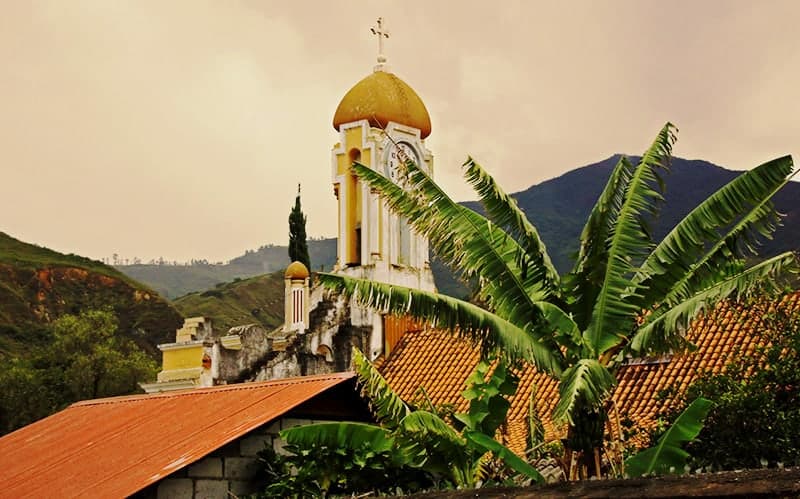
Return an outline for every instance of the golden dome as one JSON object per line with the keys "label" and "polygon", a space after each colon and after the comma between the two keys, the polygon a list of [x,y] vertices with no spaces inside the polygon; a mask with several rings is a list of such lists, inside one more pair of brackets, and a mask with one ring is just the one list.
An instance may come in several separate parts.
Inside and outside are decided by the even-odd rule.
{"label": "golden dome", "polygon": [[369,120],[371,126],[385,128],[390,121],[415,128],[421,130],[421,138],[426,138],[431,132],[431,121],[425,105],[413,89],[394,74],[378,70],[359,82],[349,90],[340,103],[333,118],[333,126],[338,131],[340,125],[364,119]]}
{"label": "golden dome", "polygon": [[293,261],[287,268],[285,273],[285,277],[296,280],[304,279],[309,277],[309,271],[303,263],[299,261]]}

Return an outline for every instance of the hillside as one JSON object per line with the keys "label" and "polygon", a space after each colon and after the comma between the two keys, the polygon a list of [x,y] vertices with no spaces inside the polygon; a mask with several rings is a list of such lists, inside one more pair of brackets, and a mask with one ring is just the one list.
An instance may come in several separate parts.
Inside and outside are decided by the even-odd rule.
{"label": "hillside", "polygon": [[183,321],[178,311],[152,290],[113,268],[83,257],[64,254],[20,241],[0,231],[0,355],[23,355],[38,343],[47,339],[47,324],[65,314],[72,314],[89,309],[111,308],[119,320],[120,330],[152,355],[156,354],[156,345],[168,340]]}
{"label": "hillside", "polygon": [[283,270],[273,273],[222,284],[206,291],[190,293],[173,301],[175,308],[182,313],[184,317],[203,316],[213,318],[213,330],[218,334],[224,334],[230,327],[252,323],[259,323],[269,331],[283,322],[284,304],[284,289]]}
{"label": "hillside", "polygon": [[[233,259],[226,264],[158,265],[143,264],[118,266],[119,270],[139,281],[144,282],[164,296],[174,298],[194,292],[213,288],[218,284],[240,279],[284,270],[289,263],[287,246],[268,245],[255,250],[249,250],[243,255]],[[311,262],[314,270],[330,270],[335,262],[336,256],[336,239],[320,239],[308,241]]]}
{"label": "hillside", "polygon": [[[559,272],[566,273],[571,267],[571,255],[577,251],[577,243],[584,223],[612,170],[619,156],[612,156],[602,161],[570,171],[561,176],[530,187],[513,195],[522,209],[537,227]],[[289,263],[286,246],[268,246],[249,252],[225,265],[162,266],[151,265],[121,266],[120,270],[170,297],[210,288],[219,283],[283,269]],[[717,189],[741,173],[729,170],[705,161],[673,158],[671,173],[666,176],[666,200],[659,218],[653,226],[655,237],[659,239],[693,208]],[[787,215],[774,240],[765,242],[762,255],[771,255],[800,247],[800,183],[791,182],[774,198],[778,209]],[[309,241],[312,263],[315,269],[330,269],[335,261],[335,239]],[[437,284],[442,292],[462,297],[466,292],[441,263],[433,259],[432,266]],[[470,208],[479,209],[478,202],[465,202]]]}
{"label": "hillside", "polygon": [[[557,269],[563,274],[571,269],[572,262],[571,257],[578,249],[577,242],[588,215],[618,160],[618,156],[612,156],[600,162],[573,170],[559,177],[540,183],[513,195],[522,209],[537,228]],[[666,188],[665,200],[658,218],[652,226],[655,240],[659,240],[692,209],[723,185],[737,176],[742,172],[728,170],[705,161],[673,158],[670,173],[665,176]],[[774,255],[783,251],[800,249],[800,183],[791,182],[773,198],[778,210],[787,215],[772,241],[765,241],[761,254],[765,256]],[[479,209],[479,204],[475,202],[463,203],[473,209]]]}

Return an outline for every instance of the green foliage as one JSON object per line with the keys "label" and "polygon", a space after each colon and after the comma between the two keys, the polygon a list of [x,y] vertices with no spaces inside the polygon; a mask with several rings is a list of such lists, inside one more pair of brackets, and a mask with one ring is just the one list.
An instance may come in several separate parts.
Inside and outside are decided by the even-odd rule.
{"label": "green foliage", "polygon": [[72,254],[63,254],[37,245],[25,243],[14,238],[0,231],[0,263],[8,264],[21,269],[36,270],[46,267],[71,267],[83,269],[120,280],[137,289],[149,290],[148,288],[114,268],[92,259]]}
{"label": "green foliage", "polygon": [[120,333],[136,342],[143,349],[155,357],[157,353],[156,345],[165,341],[183,323],[180,314],[168,303],[148,288],[125,276],[113,268],[91,260],[73,255],[64,255],[51,250],[22,242],[0,233],[0,358],[13,358],[28,359],[36,347],[44,345],[48,339],[46,331],[51,322],[66,314],[77,314],[85,310],[110,308],[118,319]]}
{"label": "green foliage", "polygon": [[0,394],[0,432],[8,432],[49,414],[79,400],[128,394],[139,391],[138,382],[153,379],[157,370],[157,364],[132,342],[119,335],[116,319],[110,311],[85,311],[78,316],[66,315],[53,322],[49,342],[38,350],[28,361],[16,360],[0,365],[0,385],[4,387]]}
{"label": "green foliage", "polygon": [[[400,287],[378,282],[350,278],[337,274],[320,273],[317,278],[322,285],[349,296],[354,296],[362,305],[374,307],[385,312],[400,314],[410,313],[421,318],[426,318],[431,325],[447,329],[467,338],[480,345],[487,357],[499,350],[512,359],[517,358],[532,359],[542,371],[557,373],[560,371],[558,352],[549,348],[540,340],[541,332],[530,334],[513,323],[474,304],[440,294]],[[486,336],[485,331],[492,331],[491,335]]]}
{"label": "green foliage", "polygon": [[290,262],[298,261],[304,264],[307,269],[311,270],[311,265],[308,247],[306,239],[306,217],[303,213],[301,208],[300,191],[300,186],[298,183],[298,192],[296,198],[295,204],[289,215],[289,242],[288,251]]}
{"label": "green foliage", "polygon": [[[333,495],[350,495],[357,492],[384,495],[401,495],[405,493],[428,489],[433,485],[430,475],[419,468],[410,466],[392,438],[386,435],[379,427],[354,423],[331,423],[316,425],[322,431],[312,435],[324,435],[320,440],[304,439],[301,431],[287,434],[288,441],[284,448],[288,455],[278,455],[270,447],[258,454],[262,465],[261,479],[266,485],[256,497],[296,498],[305,497],[325,497]],[[348,446],[339,445],[340,438],[347,438]],[[327,429],[334,430],[328,434]]]}
{"label": "green foliage", "polygon": [[226,331],[232,327],[246,324],[257,323],[269,330],[283,323],[284,306],[283,281],[284,269],[273,273],[227,283],[220,284],[217,288],[200,293],[191,293],[173,301],[175,308],[185,317],[203,316],[212,318],[214,330]]}
{"label": "green foliage", "polygon": [[768,311],[763,303],[749,302],[749,306],[754,314],[762,313],[763,317],[757,327],[764,345],[751,353],[742,352],[719,374],[700,377],[687,392],[686,398],[701,396],[712,399],[715,403],[697,440],[687,449],[692,456],[692,468],[733,469],[775,466],[779,463],[796,466],[800,464],[800,344],[800,310],[789,311],[782,307]]}
{"label": "green foliage", "polygon": [[[661,244],[655,245],[651,227],[664,198],[664,174],[668,172],[677,129],[667,122],[636,164],[622,156],[589,216],[580,240],[580,249],[572,272],[560,279],[535,228],[515,203],[472,158],[465,163],[465,179],[475,188],[486,217],[455,203],[417,164],[407,161],[403,188],[368,167],[355,163],[353,169],[360,179],[378,192],[391,210],[408,219],[416,231],[427,237],[435,254],[459,272],[472,286],[477,305],[433,293],[336,275],[321,275],[322,284],[381,312],[409,315],[468,337],[481,346],[485,358],[497,354],[527,361],[559,380],[559,398],[553,418],[569,422],[568,450],[579,450],[580,467],[593,468],[597,475],[607,404],[621,360],[628,356],[660,354],[681,341],[680,332],[693,318],[727,296],[745,296],[775,283],[779,272],[797,269],[797,258],[789,251],[746,269],[738,260],[749,255],[757,239],[771,236],[779,216],[770,200],[787,182],[794,168],[790,156],[780,158],[738,177],[690,213]],[[473,416],[461,416],[471,423]]]}
{"label": "green foliage", "polygon": [[364,354],[357,348],[352,348],[352,367],[359,378],[362,396],[366,398],[377,421],[384,427],[392,430],[398,427],[403,420],[411,411],[407,404],[391,389],[385,379],[374,367]]}
{"label": "green foliage", "polygon": [[[538,482],[543,480],[539,472],[492,437],[505,419],[509,404],[507,398],[515,392],[518,380],[501,359],[492,371],[490,363],[482,362],[471,377],[464,395],[470,402],[468,413],[456,415],[458,429],[433,412],[411,408],[394,393],[383,378],[359,350],[353,349],[353,363],[363,395],[369,399],[371,408],[380,425],[347,422],[318,424],[296,427],[280,432],[292,454],[286,462],[297,470],[294,476],[284,477],[266,488],[266,495],[298,495],[303,483],[313,483],[318,493],[395,493],[394,486],[407,493],[434,487],[460,487],[473,488],[515,473]],[[500,471],[493,473],[488,469],[493,455]],[[265,464],[267,471],[284,465]],[[321,461],[323,456],[332,456],[329,461]]]}
{"label": "green foliage", "polygon": [[490,363],[484,360],[478,363],[473,373],[466,381],[468,388],[461,394],[470,403],[467,413],[456,414],[454,418],[463,423],[467,431],[493,436],[504,421],[510,405],[508,398],[515,394],[518,383],[518,378],[512,371],[508,370],[505,361],[499,361],[493,371],[489,374],[491,367]]}
{"label": "green foliage", "polygon": [[616,379],[601,363],[594,359],[580,359],[564,373],[559,382],[559,398],[553,414],[553,419],[557,422],[567,420],[574,425],[576,408],[580,410],[585,407],[592,408],[600,407],[608,396],[616,383]]}
{"label": "green foliage", "polygon": [[672,425],[659,439],[656,445],[628,458],[625,462],[626,475],[636,477],[652,474],[683,473],[689,454],[682,447],[696,438],[703,427],[703,423],[709,411],[713,405],[712,401],[702,398],[697,398],[680,414]]}

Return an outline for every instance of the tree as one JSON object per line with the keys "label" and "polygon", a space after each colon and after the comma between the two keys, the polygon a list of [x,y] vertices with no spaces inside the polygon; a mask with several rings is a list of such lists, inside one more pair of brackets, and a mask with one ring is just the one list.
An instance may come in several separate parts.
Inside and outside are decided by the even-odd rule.
{"label": "tree", "polygon": [[301,208],[300,191],[300,186],[298,183],[298,189],[295,204],[289,216],[289,245],[288,249],[290,262],[299,261],[305,265],[307,269],[311,269],[310,259],[308,251],[306,236],[306,217],[303,213]]}
{"label": "tree", "polygon": [[626,356],[643,356],[665,352],[683,342],[680,331],[698,314],[727,296],[747,295],[760,286],[774,284],[776,274],[797,264],[794,254],[784,253],[746,268],[736,260],[753,252],[757,237],[771,235],[780,219],[769,199],[788,181],[794,167],[790,156],[775,159],[737,177],[695,208],[658,244],[653,243],[648,223],[656,216],[664,186],[662,174],[667,172],[677,129],[668,122],[637,164],[621,156],[585,225],[573,270],[561,278],[557,273],[536,230],[516,204],[471,157],[464,163],[464,177],[475,189],[486,213],[485,217],[454,202],[429,176],[410,160],[405,165],[406,187],[399,187],[369,167],[356,163],[352,167],[360,179],[378,192],[393,212],[408,218],[414,229],[428,238],[435,254],[460,272],[475,288],[476,304],[433,293],[333,274],[320,274],[322,285],[386,313],[408,314],[474,340],[487,355],[497,351],[510,359],[524,359],[559,381],[559,397],[552,419],[567,424],[566,451],[570,462],[576,462],[569,476],[600,474],[600,457],[608,400],[616,381],[616,372]]}
{"label": "tree", "polygon": [[724,371],[715,375],[701,376],[687,391],[686,398],[701,396],[714,399],[716,403],[697,441],[689,447],[692,468],[734,469],[776,466],[780,463],[790,466],[800,465],[800,350],[800,308],[791,309],[791,299],[774,307],[761,300],[748,305],[760,318],[755,330],[760,332],[759,339],[762,345],[753,352],[740,352]]}
{"label": "tree", "polygon": [[118,321],[111,312],[103,310],[90,310],[77,315],[65,315],[54,321],[51,328],[52,336],[50,343],[36,352],[29,361],[17,360],[0,366],[0,383],[4,388],[0,397],[0,429],[4,432],[11,431],[65,407],[79,400],[128,394],[139,391],[138,382],[154,378],[157,370],[157,364],[132,342],[118,334]]}

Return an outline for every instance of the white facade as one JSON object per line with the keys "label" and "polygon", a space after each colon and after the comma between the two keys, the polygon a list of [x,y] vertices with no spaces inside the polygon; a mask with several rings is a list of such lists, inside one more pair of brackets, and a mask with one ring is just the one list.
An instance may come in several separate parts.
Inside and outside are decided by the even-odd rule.
{"label": "white facade", "polygon": [[[385,130],[370,126],[366,119],[340,126],[340,142],[332,155],[332,180],[337,194],[339,224],[336,273],[434,292],[435,287],[429,261],[427,239],[415,233],[407,221],[391,212],[375,192],[365,183],[352,179],[349,171],[342,171],[342,157],[349,164],[356,160],[391,179],[398,149],[412,157],[427,174],[433,175],[433,158],[420,136],[420,131],[414,128],[390,122]],[[352,140],[356,131],[359,140]],[[395,180],[402,185],[402,179]]]}

